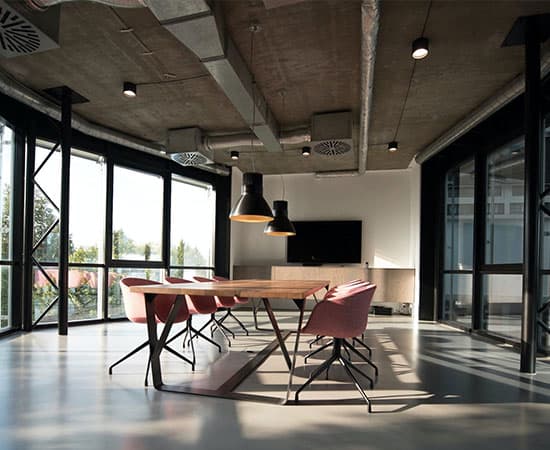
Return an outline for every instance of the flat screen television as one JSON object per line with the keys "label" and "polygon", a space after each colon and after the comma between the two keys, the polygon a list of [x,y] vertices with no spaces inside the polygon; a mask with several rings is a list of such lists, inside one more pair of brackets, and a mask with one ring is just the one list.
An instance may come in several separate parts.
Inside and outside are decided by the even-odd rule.
{"label": "flat screen television", "polygon": [[296,236],[287,237],[287,263],[301,263],[305,265],[361,263],[362,237],[362,220],[348,220],[346,221],[293,221],[296,231]]}

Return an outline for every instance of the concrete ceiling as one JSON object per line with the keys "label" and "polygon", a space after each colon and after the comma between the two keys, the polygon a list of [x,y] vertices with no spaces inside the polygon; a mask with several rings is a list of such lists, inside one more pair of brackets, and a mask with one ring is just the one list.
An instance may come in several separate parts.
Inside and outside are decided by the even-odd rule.
{"label": "concrete ceiling", "polygon": [[[155,142],[164,142],[167,129],[197,126],[209,133],[247,132],[247,125],[195,55],[164,29],[148,9],[115,9],[89,2],[74,2],[61,5],[60,49],[10,59],[0,58],[0,67],[28,86],[38,91],[65,84],[91,101],[74,107],[75,111],[91,121]],[[550,12],[550,1],[433,1],[424,33],[430,40],[430,56],[415,63],[410,56],[410,43],[421,34],[430,1],[382,1],[375,71],[367,170],[402,169],[407,167],[415,155],[483,101],[491,96],[523,71],[523,49],[514,47],[500,48],[502,42],[517,16]],[[273,0],[265,1],[222,1],[222,12],[228,32],[256,78],[258,87],[283,130],[308,125],[313,113],[350,110],[358,123],[360,107],[360,2],[341,0],[323,1]],[[335,158],[313,154],[308,158],[301,157],[300,146],[285,146],[283,153],[241,148],[241,159],[236,163],[243,172],[253,168],[266,173],[296,173],[357,169],[357,149]],[[123,80],[140,84],[137,98],[129,99],[120,94]],[[250,66],[250,24],[253,20],[262,26],[254,39],[254,63]],[[229,158],[229,150],[215,151],[216,163],[235,165]],[[399,143],[399,152],[387,153],[387,143],[395,138]],[[131,27],[134,33],[119,31]],[[355,128],[355,143],[359,134]],[[283,105],[281,90],[285,92]]]}

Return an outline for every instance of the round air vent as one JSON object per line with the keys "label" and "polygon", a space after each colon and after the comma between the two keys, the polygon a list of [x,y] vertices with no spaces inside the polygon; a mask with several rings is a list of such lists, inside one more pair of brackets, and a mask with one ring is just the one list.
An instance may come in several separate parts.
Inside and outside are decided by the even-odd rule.
{"label": "round air vent", "polygon": [[314,150],[317,153],[322,155],[331,156],[343,154],[348,152],[351,150],[351,146],[343,141],[335,140],[327,140],[315,145]]}
{"label": "round air vent", "polygon": [[9,9],[4,8],[0,6],[0,45],[4,51],[23,54],[32,53],[39,49],[40,45],[40,36],[26,20]]}
{"label": "round air vent", "polygon": [[171,155],[172,160],[184,166],[195,166],[203,164],[210,162],[205,156],[197,152],[188,152],[186,153],[175,153]]}

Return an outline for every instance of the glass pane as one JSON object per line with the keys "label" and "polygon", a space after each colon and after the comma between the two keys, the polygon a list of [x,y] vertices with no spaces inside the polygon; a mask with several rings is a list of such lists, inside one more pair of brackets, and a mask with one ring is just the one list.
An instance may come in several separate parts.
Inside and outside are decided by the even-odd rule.
{"label": "glass pane", "polygon": [[123,278],[128,277],[132,277],[150,279],[156,281],[164,281],[164,269],[120,268],[114,268],[109,272],[108,287],[109,313],[109,318],[116,318],[125,317],[125,314],[119,282]]}
{"label": "glass pane", "polygon": [[60,182],[59,175],[61,167],[61,161],[60,152],[56,150],[50,155],[53,145],[42,141],[36,145],[36,154],[35,169],[39,168],[43,161],[47,161],[35,176],[34,203],[34,218],[33,243],[36,245],[39,241],[41,243],[34,253],[34,257],[41,262],[58,262],[59,238],[59,229],[58,224],[51,228],[58,219],[58,211],[60,195]]}
{"label": "glass pane", "polygon": [[[550,215],[542,213],[543,220],[542,241],[542,269],[550,269]],[[544,143],[545,162],[544,181],[543,179],[544,186],[544,190],[550,189],[550,116],[546,120],[545,136]],[[545,197],[544,202],[545,206],[550,209],[550,195]]]}
{"label": "glass pane", "polygon": [[7,266],[0,266],[0,330],[6,329],[11,326],[11,267]]}
{"label": "glass pane", "polygon": [[[550,275],[546,275],[542,277],[542,296],[540,305],[547,304],[545,303],[550,302]],[[539,332],[541,337],[542,343],[542,347],[548,352],[550,352],[550,333],[544,332],[542,328],[539,328]],[[550,327],[550,307],[547,307],[540,316],[540,320],[548,327]]]}
{"label": "glass pane", "polygon": [[445,270],[471,270],[473,257],[473,229],[475,165],[472,160],[452,170],[446,176],[446,217],[445,240]]}
{"label": "glass pane", "polygon": [[103,250],[104,246],[105,202],[105,166],[101,158],[80,152],[71,156],[70,168],[71,172],[70,183],[70,204],[69,209],[70,243],[69,258],[71,263],[100,263],[104,261]]}
{"label": "glass pane", "polygon": [[494,274],[483,276],[483,298],[488,331],[516,339],[520,340],[521,324],[522,300],[522,275]]}
{"label": "glass pane", "polygon": [[[40,317],[50,304],[54,301],[58,294],[57,288],[58,278],[58,267],[49,267],[45,268],[43,273],[36,265],[33,269],[33,279],[32,300],[33,304],[32,317],[33,322]],[[40,323],[46,323],[57,322],[58,314],[57,305],[54,305],[45,316],[41,319]]]}
{"label": "glass pane", "polygon": [[161,256],[163,205],[163,179],[158,176],[114,166],[113,203],[113,219],[112,258],[116,260],[121,259],[128,260],[161,261]]}
{"label": "glass pane", "polygon": [[0,212],[2,223],[2,230],[0,238],[0,260],[11,260],[11,242],[12,224],[11,211],[12,207],[11,202],[11,191],[13,184],[13,161],[12,161],[14,146],[14,138],[13,131],[5,124],[0,119],[0,192],[1,196],[0,207]]}
{"label": "glass pane", "polygon": [[523,259],[523,216],[524,158],[523,139],[510,144],[490,154],[487,160],[488,169],[487,174],[487,205],[486,228],[486,250],[485,263],[490,264],[499,264],[522,263]]}
{"label": "glass pane", "polygon": [[444,274],[443,298],[444,302],[443,316],[443,320],[453,321],[462,323],[467,326],[470,326],[472,322],[472,274]]}
{"label": "glass pane", "polygon": [[212,269],[176,269],[170,268],[170,276],[187,279],[193,281],[192,279],[194,276],[211,277],[215,274]]}
{"label": "glass pane", "polygon": [[96,319],[102,318],[102,314],[101,307],[102,303],[100,295],[103,282],[104,270],[102,269],[83,267],[69,269],[68,277],[69,321]]}
{"label": "glass pane", "polygon": [[171,226],[171,264],[181,266],[213,266],[215,210],[215,192],[211,186],[202,186],[188,183],[179,178],[173,178],[172,183]]}

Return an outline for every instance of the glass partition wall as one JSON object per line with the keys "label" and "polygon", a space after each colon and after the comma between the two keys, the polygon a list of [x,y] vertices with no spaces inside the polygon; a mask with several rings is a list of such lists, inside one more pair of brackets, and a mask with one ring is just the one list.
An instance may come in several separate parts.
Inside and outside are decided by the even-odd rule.
{"label": "glass partition wall", "polygon": [[[495,149],[478,153],[475,158],[468,159],[455,165],[445,174],[441,216],[442,223],[440,271],[439,319],[463,328],[472,329],[512,342],[519,342],[521,337],[523,263],[525,156],[523,135]],[[550,327],[550,306],[544,307],[550,300],[550,215],[542,214],[541,281],[542,290],[539,309],[540,345],[550,351],[550,339],[543,327]],[[545,139],[544,187],[549,193],[542,201],[550,213],[550,156],[548,152],[550,137],[550,120],[546,119]]]}
{"label": "glass partition wall", "polygon": [[12,276],[13,259],[12,254],[12,238],[13,222],[12,218],[13,204],[13,197],[11,194],[13,190],[13,167],[14,145],[14,133],[12,128],[0,118],[0,213],[1,217],[0,254],[0,331],[11,328],[11,311],[12,305],[11,298]]}

